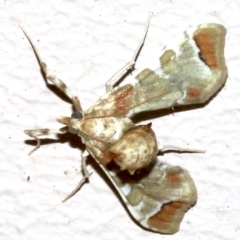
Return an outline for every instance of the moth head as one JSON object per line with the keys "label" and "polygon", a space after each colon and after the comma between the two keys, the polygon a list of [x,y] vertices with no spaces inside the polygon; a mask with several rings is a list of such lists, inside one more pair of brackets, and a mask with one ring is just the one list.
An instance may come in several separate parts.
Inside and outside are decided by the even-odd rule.
{"label": "moth head", "polygon": [[57,121],[63,124],[68,126],[68,131],[73,134],[78,134],[79,131],[81,127],[81,120],[83,119],[83,115],[82,113],[78,111],[74,111],[71,116],[72,117],[61,117],[57,118]]}

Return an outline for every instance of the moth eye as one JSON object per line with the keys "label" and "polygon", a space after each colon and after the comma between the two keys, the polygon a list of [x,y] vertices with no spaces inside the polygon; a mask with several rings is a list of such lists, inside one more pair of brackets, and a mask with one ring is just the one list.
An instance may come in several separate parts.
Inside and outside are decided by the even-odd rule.
{"label": "moth eye", "polygon": [[71,118],[77,119],[81,120],[83,117],[82,113],[78,111],[76,111],[72,113]]}

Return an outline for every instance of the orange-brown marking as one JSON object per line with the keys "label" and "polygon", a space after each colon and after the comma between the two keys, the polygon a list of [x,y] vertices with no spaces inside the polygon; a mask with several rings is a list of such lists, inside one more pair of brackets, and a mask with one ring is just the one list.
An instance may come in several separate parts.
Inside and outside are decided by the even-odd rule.
{"label": "orange-brown marking", "polygon": [[126,85],[122,87],[117,91],[115,93],[116,95],[114,99],[114,105],[117,111],[121,114],[126,114],[128,111],[128,104],[131,96],[133,95],[134,89],[132,85]]}
{"label": "orange-brown marking", "polygon": [[191,88],[189,88],[187,92],[187,96],[190,98],[196,98],[200,96],[201,94],[201,90],[199,88],[193,87]]}
{"label": "orange-brown marking", "polygon": [[168,183],[175,183],[180,182],[179,173],[173,172],[167,172],[167,176],[166,176]]}
{"label": "orange-brown marking", "polygon": [[[160,211],[153,216],[149,218],[148,223],[150,226],[159,229],[165,229],[167,233],[167,230],[172,228],[173,226],[173,223],[176,223],[176,226],[173,227],[177,229],[175,230],[177,231],[179,227],[179,225],[183,217],[182,210],[184,203],[179,202],[175,201],[177,202],[171,202],[167,204],[163,205],[163,206]],[[185,212],[184,209],[183,212]]]}
{"label": "orange-brown marking", "polygon": [[211,68],[217,68],[218,66],[218,64],[216,54],[216,43],[215,43],[217,35],[215,30],[213,29],[200,29],[200,30],[195,32],[193,38],[196,43],[196,44],[200,50],[200,55],[201,57],[207,65]]}
{"label": "orange-brown marking", "polygon": [[119,158],[119,154],[117,154],[110,152],[108,150],[103,152],[99,155],[98,160],[105,166],[108,164],[113,160],[117,158]]}

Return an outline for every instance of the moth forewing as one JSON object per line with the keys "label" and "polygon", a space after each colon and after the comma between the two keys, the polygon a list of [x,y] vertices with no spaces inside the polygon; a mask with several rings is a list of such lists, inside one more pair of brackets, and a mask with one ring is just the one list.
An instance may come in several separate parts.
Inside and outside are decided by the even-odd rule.
{"label": "moth forewing", "polygon": [[159,65],[154,69],[147,68],[143,70],[136,76],[137,84],[128,84],[114,89],[101,98],[94,106],[87,111],[87,116],[91,117],[98,116],[121,116],[125,115],[130,116],[140,112],[167,108],[180,105],[199,104],[207,101],[218,92],[225,82],[227,77],[227,68],[225,63],[224,52],[226,30],[223,25],[211,23],[200,25],[192,31],[186,31],[183,36],[182,42],[173,49],[166,47],[159,59]]}

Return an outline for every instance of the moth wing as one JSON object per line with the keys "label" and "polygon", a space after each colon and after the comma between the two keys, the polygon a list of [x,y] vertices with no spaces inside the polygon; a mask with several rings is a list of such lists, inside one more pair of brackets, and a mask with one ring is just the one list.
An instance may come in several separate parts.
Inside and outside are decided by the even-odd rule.
{"label": "moth wing", "polygon": [[225,63],[224,52],[226,29],[221,24],[201,24],[193,31],[185,32],[183,41],[178,46],[175,50],[171,48],[166,48],[159,59],[161,65],[155,71],[147,68],[142,71],[135,77],[136,85],[129,84],[119,87],[114,88],[111,92],[102,97],[94,106],[87,111],[85,117],[110,116],[131,116],[140,112],[166,108],[174,106],[183,105],[196,104],[205,102],[215,94],[225,83],[227,76],[227,68]]}
{"label": "moth wing", "polygon": [[100,164],[102,168],[109,178],[119,193],[129,212],[136,221],[144,228],[154,231],[166,234],[175,234],[179,229],[180,225],[185,213],[197,202],[197,191],[194,183],[189,173],[180,167],[168,166],[164,164],[158,164],[156,163],[148,169],[142,170],[141,174],[137,174],[126,177],[122,171],[118,173],[109,171],[103,166]]}

